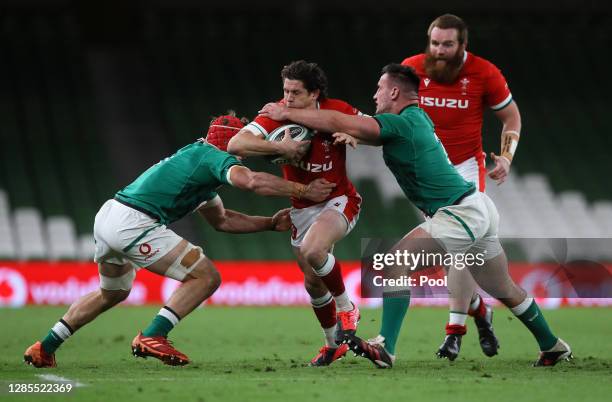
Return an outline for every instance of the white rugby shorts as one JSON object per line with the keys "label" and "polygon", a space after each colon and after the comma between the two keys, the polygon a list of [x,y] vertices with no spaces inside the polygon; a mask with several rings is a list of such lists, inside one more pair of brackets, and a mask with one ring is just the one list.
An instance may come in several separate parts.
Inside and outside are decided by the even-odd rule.
{"label": "white rugby shorts", "polygon": [[290,212],[290,216],[292,224],[291,244],[295,247],[300,247],[307,232],[323,211],[330,209],[334,210],[340,213],[347,223],[346,236],[353,229],[359,217],[361,202],[361,198],[358,194],[354,196],[342,195],[312,206],[300,209],[292,208]]}
{"label": "white rugby shorts", "polygon": [[162,224],[145,214],[112,199],[105,202],[95,217],[94,228],[95,252],[94,261],[98,263],[108,263],[123,265],[129,262],[135,267],[146,267],[156,262],[178,245],[182,238]]}
{"label": "white rugby shorts", "polygon": [[483,253],[485,261],[497,256],[503,251],[498,238],[499,215],[493,201],[485,194],[477,191],[462,200],[459,204],[440,208],[433,216],[418,226],[426,231],[441,244],[445,251],[452,254],[477,253]]}
{"label": "white rugby shorts", "polygon": [[483,153],[481,158],[472,157],[454,166],[458,172],[466,181],[471,182],[475,184],[477,190],[483,192],[485,191],[486,175],[485,158],[485,154]]}

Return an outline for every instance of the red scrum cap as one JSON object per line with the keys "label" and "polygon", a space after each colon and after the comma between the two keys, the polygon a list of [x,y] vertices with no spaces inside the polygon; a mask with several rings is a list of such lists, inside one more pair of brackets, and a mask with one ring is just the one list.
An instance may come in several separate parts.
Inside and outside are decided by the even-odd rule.
{"label": "red scrum cap", "polygon": [[212,145],[223,151],[227,151],[228,141],[244,127],[246,120],[244,119],[239,119],[234,112],[230,111],[229,114],[217,117],[210,124],[206,138],[207,142]]}

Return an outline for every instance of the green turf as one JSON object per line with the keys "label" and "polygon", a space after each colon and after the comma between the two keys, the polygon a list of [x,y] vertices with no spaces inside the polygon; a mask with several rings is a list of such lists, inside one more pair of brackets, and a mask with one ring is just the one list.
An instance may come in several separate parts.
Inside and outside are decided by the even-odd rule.
{"label": "green turf", "polygon": [[[3,327],[0,336],[1,357],[0,400],[43,401],[263,401],[360,400],[379,401],[399,400],[428,401],[432,400],[475,401],[541,401],[610,400],[612,373],[612,347],[609,340],[612,330],[612,308],[566,309],[545,312],[553,329],[573,346],[576,360],[551,368],[532,368],[531,364],[537,355],[536,343],[517,320],[504,309],[496,309],[495,326],[501,342],[500,356],[486,359],[480,352],[472,323],[464,340],[461,356],[454,363],[434,358],[434,353],[442,339],[442,328],[446,318],[446,309],[418,308],[410,310],[397,350],[399,358],[393,370],[377,370],[366,360],[351,356],[327,368],[308,368],[305,364],[323,343],[311,311],[306,308],[207,308],[199,310],[182,322],[171,334],[176,346],[191,357],[193,363],[184,367],[168,367],[153,359],[135,359],[130,354],[129,344],[138,329],[145,327],[158,308],[122,307],[108,312],[91,325],[81,330],[57,352],[58,368],[41,370],[21,364],[22,354],[26,347],[46,334],[50,326],[62,315],[64,308],[33,307],[19,310],[0,309],[0,317]],[[8,382],[41,383],[40,374],[54,374],[86,384],[67,395],[8,395]],[[374,335],[379,326],[380,310],[364,310],[359,332],[364,336]]]}

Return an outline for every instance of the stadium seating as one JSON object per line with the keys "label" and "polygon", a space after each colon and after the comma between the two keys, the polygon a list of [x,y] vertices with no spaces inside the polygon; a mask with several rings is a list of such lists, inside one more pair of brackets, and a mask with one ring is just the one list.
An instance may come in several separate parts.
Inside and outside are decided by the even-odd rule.
{"label": "stadium seating", "polygon": [[[0,74],[10,79],[0,81],[0,199],[0,258],[41,258],[64,259],[92,258],[93,250],[91,229],[96,209],[122,185],[112,173],[109,161],[112,155],[95,114],[87,51],[77,17],[69,12],[7,12],[0,17]],[[421,51],[429,15],[366,15],[357,9],[348,13],[322,12],[316,15],[317,29],[274,13],[256,16],[239,12],[211,14],[205,9],[151,9],[143,11],[145,24],[130,44],[150,68],[142,76],[155,94],[154,104],[171,152],[202,135],[211,117],[233,107],[242,115],[253,116],[264,102],[282,97],[278,70],[290,60],[302,58],[319,61],[330,77],[330,96],[347,99],[366,113],[373,113],[371,97],[381,64]],[[464,16],[470,25],[470,49],[500,65],[523,114],[523,136],[509,181],[500,187],[490,182],[487,191],[496,202],[502,217],[501,234],[505,237],[612,237],[612,194],[601,172],[609,172],[607,150],[612,148],[612,138],[607,135],[607,108],[611,82],[591,77],[606,77],[605,63],[594,63],[589,56],[606,46],[612,24],[608,15],[566,18],[564,30],[553,29],[555,16],[514,14],[503,21],[510,29],[501,29],[496,21],[476,13]],[[335,248],[339,258],[358,258],[361,238],[378,236],[399,237],[419,221],[419,214],[409,205],[380,157],[380,149],[366,147],[348,153],[349,174],[364,197],[361,219],[353,232]],[[285,259],[293,257],[284,235],[272,233],[235,236],[216,232],[194,217],[198,239],[214,259]],[[269,214],[288,205],[287,200],[263,198],[226,188],[221,193],[227,207],[257,214]],[[499,122],[488,113],[483,129],[485,150],[499,150]],[[246,162],[255,169],[278,173],[277,168],[256,157]],[[260,45],[273,36],[274,50]],[[293,35],[274,35],[281,30]],[[516,62],[524,59],[543,62]]]}

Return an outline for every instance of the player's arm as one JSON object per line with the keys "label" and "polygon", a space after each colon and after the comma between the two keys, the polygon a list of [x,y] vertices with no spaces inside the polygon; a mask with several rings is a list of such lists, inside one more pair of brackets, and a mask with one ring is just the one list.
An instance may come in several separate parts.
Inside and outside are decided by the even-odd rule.
{"label": "player's arm", "polygon": [[291,160],[300,160],[308,150],[309,141],[296,141],[292,139],[290,135],[285,135],[281,141],[266,141],[262,135],[256,135],[248,129],[243,129],[232,137],[228,144],[227,151],[231,154],[237,155],[242,157],[272,155],[282,155]]}
{"label": "player's arm", "polygon": [[217,196],[198,209],[199,214],[216,230],[229,233],[249,233],[269,230],[278,231],[287,231],[290,227],[289,208],[278,211],[273,217],[254,216],[248,215],[229,209],[225,209],[221,197]]}
{"label": "player's arm", "polygon": [[374,118],[362,115],[351,115],[331,110],[300,109],[294,108],[288,108],[283,105],[272,103],[268,103],[260,112],[262,115],[277,121],[288,120],[308,127],[312,129],[327,132],[343,132],[360,140],[380,144],[380,126]]}
{"label": "player's arm", "polygon": [[495,167],[489,172],[489,176],[500,184],[504,182],[509,172],[511,163],[515,153],[520,138],[521,124],[521,116],[516,102],[513,101],[502,109],[494,112],[497,118],[502,122],[501,145],[501,151],[499,156],[492,152],[491,157],[495,163]]}
{"label": "player's arm", "polygon": [[315,179],[307,185],[291,181],[288,181],[276,176],[263,172],[255,172],[243,166],[235,165],[228,170],[228,180],[231,185],[237,188],[244,190],[252,191],[260,195],[269,196],[293,197],[299,199],[304,198],[316,202],[320,202],[326,199],[337,184],[331,183],[324,179]]}

